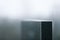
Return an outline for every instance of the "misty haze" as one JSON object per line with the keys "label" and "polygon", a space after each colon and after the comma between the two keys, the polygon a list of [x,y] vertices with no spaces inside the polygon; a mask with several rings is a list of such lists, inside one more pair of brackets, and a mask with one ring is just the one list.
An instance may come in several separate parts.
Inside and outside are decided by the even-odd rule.
{"label": "misty haze", "polygon": [[[60,0],[0,0],[0,40],[21,40],[21,20],[27,19],[31,19],[44,20],[53,20],[54,24],[53,22],[54,28],[54,32],[53,33],[54,37],[53,35],[53,40],[60,40]],[[31,32],[32,34],[30,36],[35,33]]]}

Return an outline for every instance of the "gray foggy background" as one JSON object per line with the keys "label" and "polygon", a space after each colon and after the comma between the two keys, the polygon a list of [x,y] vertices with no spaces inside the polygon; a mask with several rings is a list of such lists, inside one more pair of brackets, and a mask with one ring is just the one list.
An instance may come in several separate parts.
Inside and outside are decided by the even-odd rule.
{"label": "gray foggy background", "polygon": [[[36,19],[43,20],[41,19],[45,20],[45,19],[49,20],[53,20],[54,24],[54,40],[59,40],[60,36],[59,38],[60,34],[60,18],[59,20],[60,16],[60,0],[0,0],[0,39],[2,40],[14,40],[12,39],[17,40],[21,39],[20,38],[20,21],[23,19]],[[11,37],[11,35],[12,35],[12,36]],[[4,38],[5,39],[3,39],[3,38]]]}

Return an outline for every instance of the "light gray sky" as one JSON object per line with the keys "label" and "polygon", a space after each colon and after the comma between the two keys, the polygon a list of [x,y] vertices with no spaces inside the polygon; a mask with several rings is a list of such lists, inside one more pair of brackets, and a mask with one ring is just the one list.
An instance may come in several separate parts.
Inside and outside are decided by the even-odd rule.
{"label": "light gray sky", "polygon": [[44,18],[48,18],[51,14],[50,12],[52,12],[52,9],[54,5],[54,0],[0,0],[0,17],[4,17],[14,19],[27,18],[35,18],[40,17],[44,19]]}

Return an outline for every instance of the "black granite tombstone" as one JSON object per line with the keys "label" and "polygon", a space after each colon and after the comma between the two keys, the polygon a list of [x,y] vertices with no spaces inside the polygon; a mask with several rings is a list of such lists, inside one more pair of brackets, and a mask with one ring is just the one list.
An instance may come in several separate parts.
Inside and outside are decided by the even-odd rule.
{"label": "black granite tombstone", "polygon": [[25,20],[21,21],[21,29],[22,27],[21,34],[21,40],[52,40],[52,21],[48,20],[43,20],[45,21],[41,20]]}

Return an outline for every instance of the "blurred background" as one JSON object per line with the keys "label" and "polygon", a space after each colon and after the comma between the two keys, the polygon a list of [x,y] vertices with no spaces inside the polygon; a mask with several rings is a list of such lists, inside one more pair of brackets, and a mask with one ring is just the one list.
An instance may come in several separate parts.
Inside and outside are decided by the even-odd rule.
{"label": "blurred background", "polygon": [[54,40],[60,40],[60,0],[0,0],[0,40],[12,40],[12,39],[16,40],[20,40],[20,21],[24,19],[36,19],[43,20],[41,19],[46,20],[53,20],[54,24]]}

